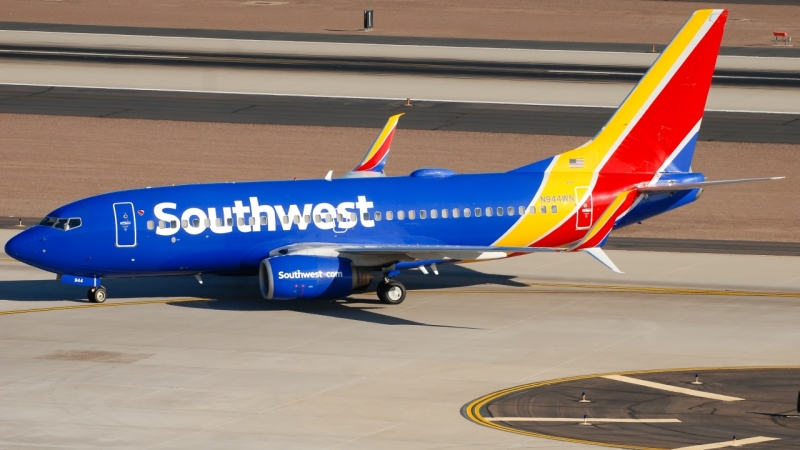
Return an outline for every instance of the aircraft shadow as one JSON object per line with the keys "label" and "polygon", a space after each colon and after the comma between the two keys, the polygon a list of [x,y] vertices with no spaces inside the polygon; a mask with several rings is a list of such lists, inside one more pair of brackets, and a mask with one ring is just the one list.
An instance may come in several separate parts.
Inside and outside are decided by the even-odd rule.
{"label": "aircraft shadow", "polygon": [[[456,328],[468,328],[445,325],[429,324],[377,313],[385,308],[389,312],[393,307],[385,305],[377,299],[349,298],[338,300],[324,300],[266,301],[261,296],[256,276],[238,277],[205,275],[203,279],[204,283],[200,285],[193,276],[150,277],[109,279],[102,281],[111,298],[130,298],[147,299],[176,297],[181,298],[196,297],[199,301],[166,303],[173,306],[219,310],[252,311],[289,311],[385,325],[399,325]],[[65,285],[55,280],[0,281],[0,300],[27,302],[58,301],[72,301],[78,303],[89,303],[86,297],[87,287]]]}
{"label": "aircraft shadow", "polygon": [[418,270],[411,270],[403,272],[404,273],[396,278],[403,282],[409,290],[424,289],[440,289],[464,287],[468,287],[482,285],[499,285],[515,287],[527,287],[528,285],[514,281],[515,276],[482,273],[462,265],[438,265],[439,275],[433,274],[430,268],[428,270],[429,274],[427,275]]}

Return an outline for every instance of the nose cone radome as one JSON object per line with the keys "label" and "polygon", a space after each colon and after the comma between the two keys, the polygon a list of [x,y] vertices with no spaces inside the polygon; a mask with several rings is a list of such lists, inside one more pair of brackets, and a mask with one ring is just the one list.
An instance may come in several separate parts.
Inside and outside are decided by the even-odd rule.
{"label": "nose cone radome", "polygon": [[5,245],[4,250],[7,255],[22,262],[29,263],[33,262],[32,258],[34,257],[34,248],[36,240],[32,235],[31,230],[25,230],[10,239]]}

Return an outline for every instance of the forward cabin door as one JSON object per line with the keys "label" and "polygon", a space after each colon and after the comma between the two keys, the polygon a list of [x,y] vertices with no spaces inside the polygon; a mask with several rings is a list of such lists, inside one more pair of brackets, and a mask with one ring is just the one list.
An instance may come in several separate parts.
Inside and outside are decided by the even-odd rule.
{"label": "forward cabin door", "polygon": [[581,230],[589,229],[593,223],[593,199],[590,191],[587,197],[588,187],[575,187],[576,201],[581,202],[577,214],[576,229]]}
{"label": "forward cabin door", "polygon": [[124,248],[129,247],[134,247],[137,245],[136,226],[136,221],[134,207],[133,203],[127,202],[113,204],[116,232],[116,247]]}

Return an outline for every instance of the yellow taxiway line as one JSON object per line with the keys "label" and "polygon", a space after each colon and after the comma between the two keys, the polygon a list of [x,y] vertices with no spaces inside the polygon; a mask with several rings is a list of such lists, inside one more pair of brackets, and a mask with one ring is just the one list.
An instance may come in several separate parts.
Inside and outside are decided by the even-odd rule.
{"label": "yellow taxiway line", "polygon": [[50,311],[94,308],[128,306],[154,304],[175,303],[190,302],[207,301],[212,299],[200,298],[179,298],[177,299],[165,299],[138,301],[108,303],[88,304],[72,305],[30,309],[18,310],[0,311],[0,315],[8,315],[28,313]]}

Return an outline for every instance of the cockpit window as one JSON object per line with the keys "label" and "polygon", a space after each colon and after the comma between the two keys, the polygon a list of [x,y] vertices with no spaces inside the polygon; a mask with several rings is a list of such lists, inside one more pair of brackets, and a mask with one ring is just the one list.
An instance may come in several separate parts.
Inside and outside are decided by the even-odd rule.
{"label": "cockpit window", "polygon": [[41,221],[39,225],[50,227],[51,227],[56,223],[57,219],[58,218],[47,216],[49,217],[46,217]]}
{"label": "cockpit window", "polygon": [[48,216],[43,219],[39,224],[40,226],[53,227],[62,230],[67,231],[81,226],[82,222],[80,218],[57,218]]}

